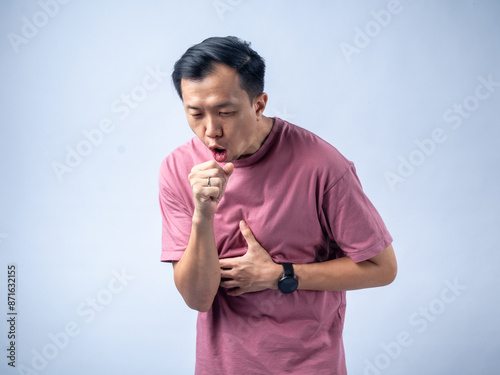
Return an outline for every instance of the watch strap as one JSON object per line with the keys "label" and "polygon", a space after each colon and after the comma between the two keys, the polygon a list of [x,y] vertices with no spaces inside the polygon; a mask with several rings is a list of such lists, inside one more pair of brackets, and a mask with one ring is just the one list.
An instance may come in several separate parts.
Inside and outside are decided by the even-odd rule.
{"label": "watch strap", "polygon": [[281,263],[283,267],[284,271],[284,277],[293,277],[294,275],[294,271],[292,263]]}

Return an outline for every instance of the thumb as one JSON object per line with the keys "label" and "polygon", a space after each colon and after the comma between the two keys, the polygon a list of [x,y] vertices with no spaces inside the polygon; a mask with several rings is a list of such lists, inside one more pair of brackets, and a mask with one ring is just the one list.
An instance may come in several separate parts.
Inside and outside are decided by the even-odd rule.
{"label": "thumb", "polygon": [[249,244],[256,241],[254,236],[250,228],[247,223],[243,220],[241,220],[239,224],[240,226],[240,230],[247,243]]}
{"label": "thumb", "polygon": [[222,167],[223,171],[229,176],[233,173],[234,169],[234,165],[232,163],[228,163]]}

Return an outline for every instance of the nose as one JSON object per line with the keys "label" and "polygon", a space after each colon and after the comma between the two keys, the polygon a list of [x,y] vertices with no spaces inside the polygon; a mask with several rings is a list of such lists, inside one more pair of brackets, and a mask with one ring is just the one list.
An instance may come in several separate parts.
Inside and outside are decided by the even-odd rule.
{"label": "nose", "polygon": [[217,120],[210,116],[207,116],[207,120],[206,124],[205,135],[210,138],[218,138],[222,136],[222,127],[218,124]]}

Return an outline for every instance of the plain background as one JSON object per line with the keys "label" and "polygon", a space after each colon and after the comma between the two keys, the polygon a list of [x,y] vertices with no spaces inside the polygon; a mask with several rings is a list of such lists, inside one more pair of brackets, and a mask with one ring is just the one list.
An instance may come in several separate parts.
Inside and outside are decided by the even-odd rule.
{"label": "plain background", "polygon": [[[500,3],[496,1],[265,1],[261,0],[137,1],[8,1],[0,5],[1,138],[0,254],[1,374],[191,374],[194,369],[195,312],[187,308],[173,285],[171,265],[160,263],[161,219],[158,202],[158,171],[163,157],[192,137],[180,102],[168,77],[176,60],[190,46],[210,36],[236,35],[248,41],[267,61],[266,90],[270,98],[265,114],[284,118],[321,136],[354,162],[366,193],[377,207],[392,234],[399,263],[399,274],[392,286],[349,293],[344,336],[349,374],[495,374],[499,367],[498,236],[500,201],[498,197],[500,114]],[[17,264],[16,370],[8,366],[7,265]],[[101,136],[95,131],[102,124],[108,124]]]}

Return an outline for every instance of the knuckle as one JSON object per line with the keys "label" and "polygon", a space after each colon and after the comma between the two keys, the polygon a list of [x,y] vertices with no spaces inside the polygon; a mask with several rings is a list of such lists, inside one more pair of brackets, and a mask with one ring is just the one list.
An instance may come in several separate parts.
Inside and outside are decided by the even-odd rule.
{"label": "knuckle", "polygon": [[219,167],[219,170],[217,172],[218,176],[222,179],[226,179],[227,177],[226,173],[221,169]]}
{"label": "knuckle", "polygon": [[203,166],[203,164],[198,164],[200,165],[196,165],[192,167],[191,172],[191,173],[195,173],[199,172],[199,171],[204,169]]}

